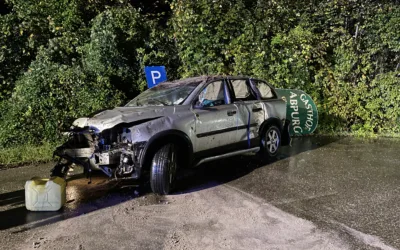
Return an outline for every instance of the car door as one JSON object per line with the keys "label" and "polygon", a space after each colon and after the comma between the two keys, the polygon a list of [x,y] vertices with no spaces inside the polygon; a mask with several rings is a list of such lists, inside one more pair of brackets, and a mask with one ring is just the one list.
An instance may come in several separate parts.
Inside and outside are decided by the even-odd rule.
{"label": "car door", "polygon": [[255,89],[258,93],[262,103],[265,114],[265,119],[267,119],[273,117],[278,118],[283,116],[281,115],[276,115],[282,113],[282,110],[276,107],[280,107],[282,106],[276,103],[278,103],[282,102],[282,100],[277,98],[278,97],[274,89],[268,84],[264,81],[260,80],[251,79],[251,81]]}
{"label": "car door", "polygon": [[216,156],[219,152],[223,153],[224,150],[212,150],[217,148],[222,149],[236,142],[237,134],[237,113],[238,111],[237,106],[231,103],[228,89],[225,80],[218,80],[207,84],[200,93],[193,109],[196,118],[195,125],[195,132],[196,136],[194,148],[195,152],[208,151],[212,151]]}
{"label": "car door", "polygon": [[257,96],[258,94],[255,90],[250,84],[250,80],[247,78],[242,78],[240,79],[230,79],[230,84],[233,91],[233,97],[234,103],[238,108],[238,123],[237,140],[241,142],[246,142],[242,144],[244,148],[254,147],[259,145],[259,129],[260,125],[264,122],[265,118],[265,111],[262,103]]}

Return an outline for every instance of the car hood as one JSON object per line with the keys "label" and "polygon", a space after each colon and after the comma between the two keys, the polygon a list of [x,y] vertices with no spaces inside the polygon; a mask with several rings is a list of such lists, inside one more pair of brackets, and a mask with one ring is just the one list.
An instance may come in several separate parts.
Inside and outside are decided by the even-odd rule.
{"label": "car hood", "polygon": [[119,124],[124,123],[128,123],[162,117],[174,114],[176,107],[174,106],[155,106],[151,107],[118,107],[110,110],[106,110],[99,113],[90,118],[86,117],[80,118],[76,120],[73,124],[76,127],[90,127],[95,130],[99,132],[113,127]]}

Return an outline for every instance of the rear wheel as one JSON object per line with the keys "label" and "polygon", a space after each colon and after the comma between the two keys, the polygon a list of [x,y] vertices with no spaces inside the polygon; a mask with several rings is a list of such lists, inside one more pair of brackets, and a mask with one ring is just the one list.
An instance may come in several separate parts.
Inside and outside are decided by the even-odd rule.
{"label": "rear wheel", "polygon": [[150,183],[152,191],[157,194],[166,195],[170,193],[173,188],[176,176],[177,166],[177,157],[176,148],[174,144],[168,144],[163,146],[155,153],[152,161],[150,177]]}
{"label": "rear wheel", "polygon": [[262,147],[262,153],[264,157],[268,157],[269,158],[274,157],[279,153],[279,149],[281,144],[281,133],[277,126],[271,125],[273,126],[268,127],[268,128],[263,136],[261,141]]}

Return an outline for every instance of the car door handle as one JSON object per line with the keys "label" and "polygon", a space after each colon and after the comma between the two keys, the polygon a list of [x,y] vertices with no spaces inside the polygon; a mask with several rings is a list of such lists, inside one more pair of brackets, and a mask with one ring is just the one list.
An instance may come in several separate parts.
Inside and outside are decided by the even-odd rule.
{"label": "car door handle", "polygon": [[253,108],[252,111],[254,112],[258,112],[262,111],[262,108]]}
{"label": "car door handle", "polygon": [[228,111],[227,114],[228,116],[232,116],[236,114],[236,111],[234,110],[232,111]]}

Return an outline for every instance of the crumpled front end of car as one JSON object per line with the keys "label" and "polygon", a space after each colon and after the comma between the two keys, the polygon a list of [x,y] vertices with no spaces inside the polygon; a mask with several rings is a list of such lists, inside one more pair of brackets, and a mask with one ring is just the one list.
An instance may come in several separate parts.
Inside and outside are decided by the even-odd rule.
{"label": "crumpled front end of car", "polygon": [[[138,141],[137,134],[134,141],[132,131],[138,125],[149,121],[147,120],[134,123],[117,125],[111,128],[100,131],[95,127],[91,126],[79,127],[72,127],[71,131],[67,132],[68,139],[64,144],[56,149],[54,154],[68,163],[62,164],[60,160],[60,165],[65,165],[73,163],[84,167],[86,172],[90,173],[92,169],[100,170],[110,177],[129,179],[136,179],[140,178],[141,172],[141,166],[140,162],[141,156],[148,140]],[[59,175],[65,173],[66,170],[56,166],[57,170],[53,171],[53,175]]]}
{"label": "crumpled front end of car", "polygon": [[143,152],[150,138],[154,135],[166,129],[172,128],[173,124],[171,117],[175,112],[176,107],[171,106],[167,107],[119,107],[109,110],[105,110],[97,114],[90,118],[83,117],[74,121],[70,131],[66,133],[68,139],[66,143],[56,149],[54,153],[61,160],[53,170],[53,175],[63,175],[67,171],[68,165],[72,163],[83,166],[88,174],[94,169],[103,171],[107,176],[117,178],[138,179],[141,175],[142,165],[141,161]]}

